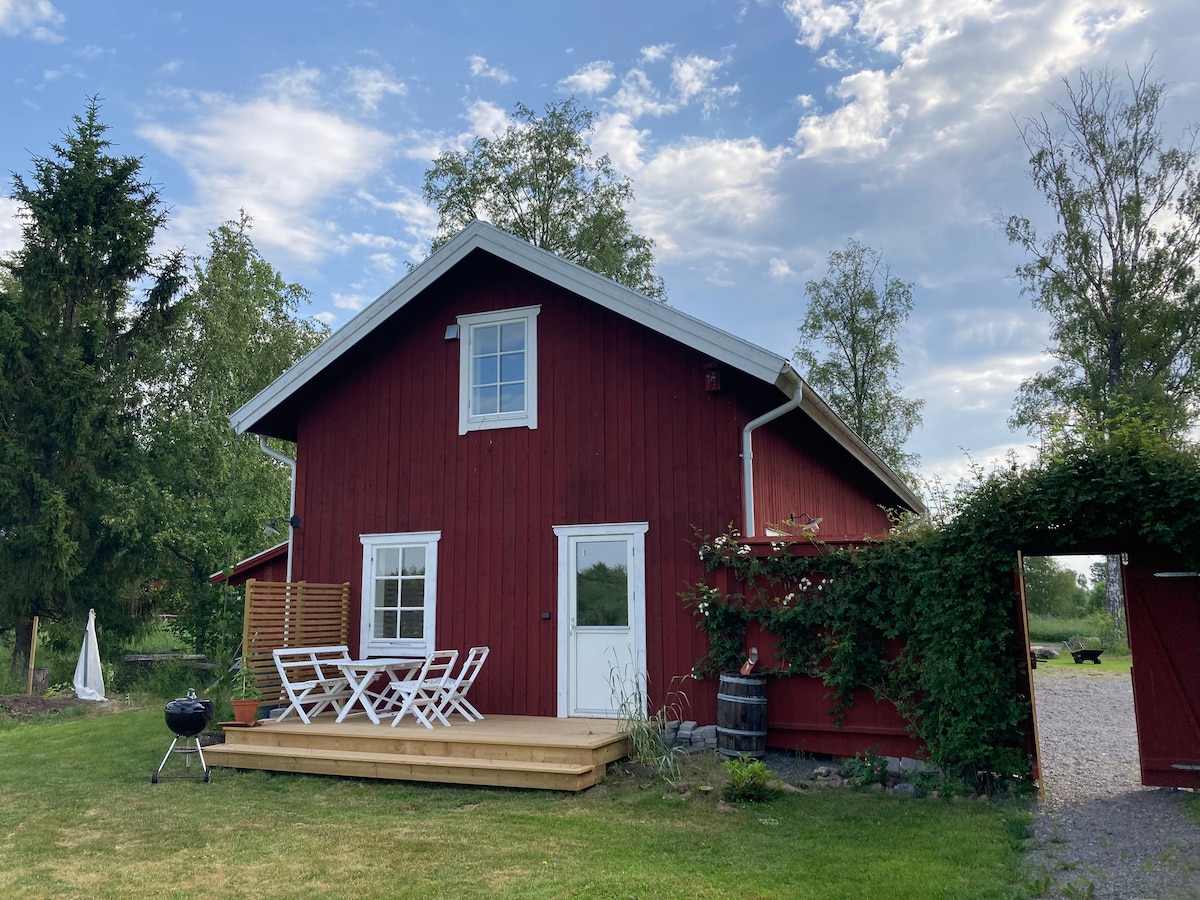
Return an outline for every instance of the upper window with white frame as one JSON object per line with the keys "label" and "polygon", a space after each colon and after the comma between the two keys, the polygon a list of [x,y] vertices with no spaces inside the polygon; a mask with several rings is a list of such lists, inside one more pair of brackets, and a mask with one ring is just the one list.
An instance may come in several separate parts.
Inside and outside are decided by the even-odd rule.
{"label": "upper window with white frame", "polygon": [[475,430],[516,427],[537,428],[537,351],[536,327],[539,305],[487,313],[461,316],[457,320],[460,327],[460,435]]}
{"label": "upper window with white frame", "polygon": [[415,532],[409,533],[361,535],[360,539],[364,549],[362,592],[361,643],[364,656],[392,656],[423,655],[435,649],[437,550],[441,532]]}

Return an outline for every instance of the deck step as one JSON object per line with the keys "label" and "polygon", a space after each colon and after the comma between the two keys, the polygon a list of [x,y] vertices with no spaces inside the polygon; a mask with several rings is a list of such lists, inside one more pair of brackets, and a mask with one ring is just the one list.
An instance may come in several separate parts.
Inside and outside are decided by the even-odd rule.
{"label": "deck step", "polygon": [[531,788],[580,792],[604,779],[605,765],[574,764],[539,761],[442,756],[331,749],[234,744],[207,747],[206,756],[211,765],[288,772],[457,784]]}
{"label": "deck step", "polygon": [[452,757],[584,765],[595,765],[621,758],[629,753],[624,741],[610,741],[594,746],[564,745],[544,740],[523,742],[500,739],[461,739],[463,728],[451,735],[442,729],[426,734],[394,732],[387,728],[376,727],[369,732],[348,734],[336,731],[285,729],[278,727],[239,729],[227,735],[227,742],[246,747],[302,748],[329,751],[349,750],[420,757]]}

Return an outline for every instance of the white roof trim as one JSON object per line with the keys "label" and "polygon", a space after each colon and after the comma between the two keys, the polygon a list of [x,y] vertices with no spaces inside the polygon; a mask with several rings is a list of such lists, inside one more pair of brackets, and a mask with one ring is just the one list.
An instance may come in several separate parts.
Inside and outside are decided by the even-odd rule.
{"label": "white roof trim", "polygon": [[[776,387],[789,398],[806,386],[786,359],[656,300],[652,299],[477,219],[230,416],[230,424],[239,434],[250,430],[259,421],[354,347],[356,343],[443,276],[473,250],[480,249],[735,368]],[[802,408],[856,458],[916,510],[924,508],[918,497],[810,390],[805,390]]]}

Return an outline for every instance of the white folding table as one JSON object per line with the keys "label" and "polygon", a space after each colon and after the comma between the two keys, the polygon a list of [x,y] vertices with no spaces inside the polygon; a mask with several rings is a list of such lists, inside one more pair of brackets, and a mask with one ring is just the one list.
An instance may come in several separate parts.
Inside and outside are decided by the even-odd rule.
{"label": "white folding table", "polygon": [[425,665],[426,657],[387,658],[381,657],[357,660],[341,661],[336,663],[352,689],[351,695],[336,718],[339,723],[344,720],[357,703],[374,724],[379,724],[380,720],[376,705],[383,696],[369,690],[370,684],[382,675],[390,679],[399,673],[406,672],[410,673],[418,671]]}

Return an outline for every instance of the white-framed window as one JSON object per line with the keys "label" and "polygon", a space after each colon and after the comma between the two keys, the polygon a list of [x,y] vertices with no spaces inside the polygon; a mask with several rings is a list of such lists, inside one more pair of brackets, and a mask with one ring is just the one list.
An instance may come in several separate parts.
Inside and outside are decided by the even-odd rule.
{"label": "white-framed window", "polygon": [[475,430],[516,427],[537,428],[537,316],[541,307],[533,306],[486,313],[460,316],[457,320],[460,328],[460,435]]}
{"label": "white-framed window", "polygon": [[423,655],[435,649],[437,551],[440,532],[422,532],[361,535],[363,558],[361,642],[362,656],[392,656]]}

